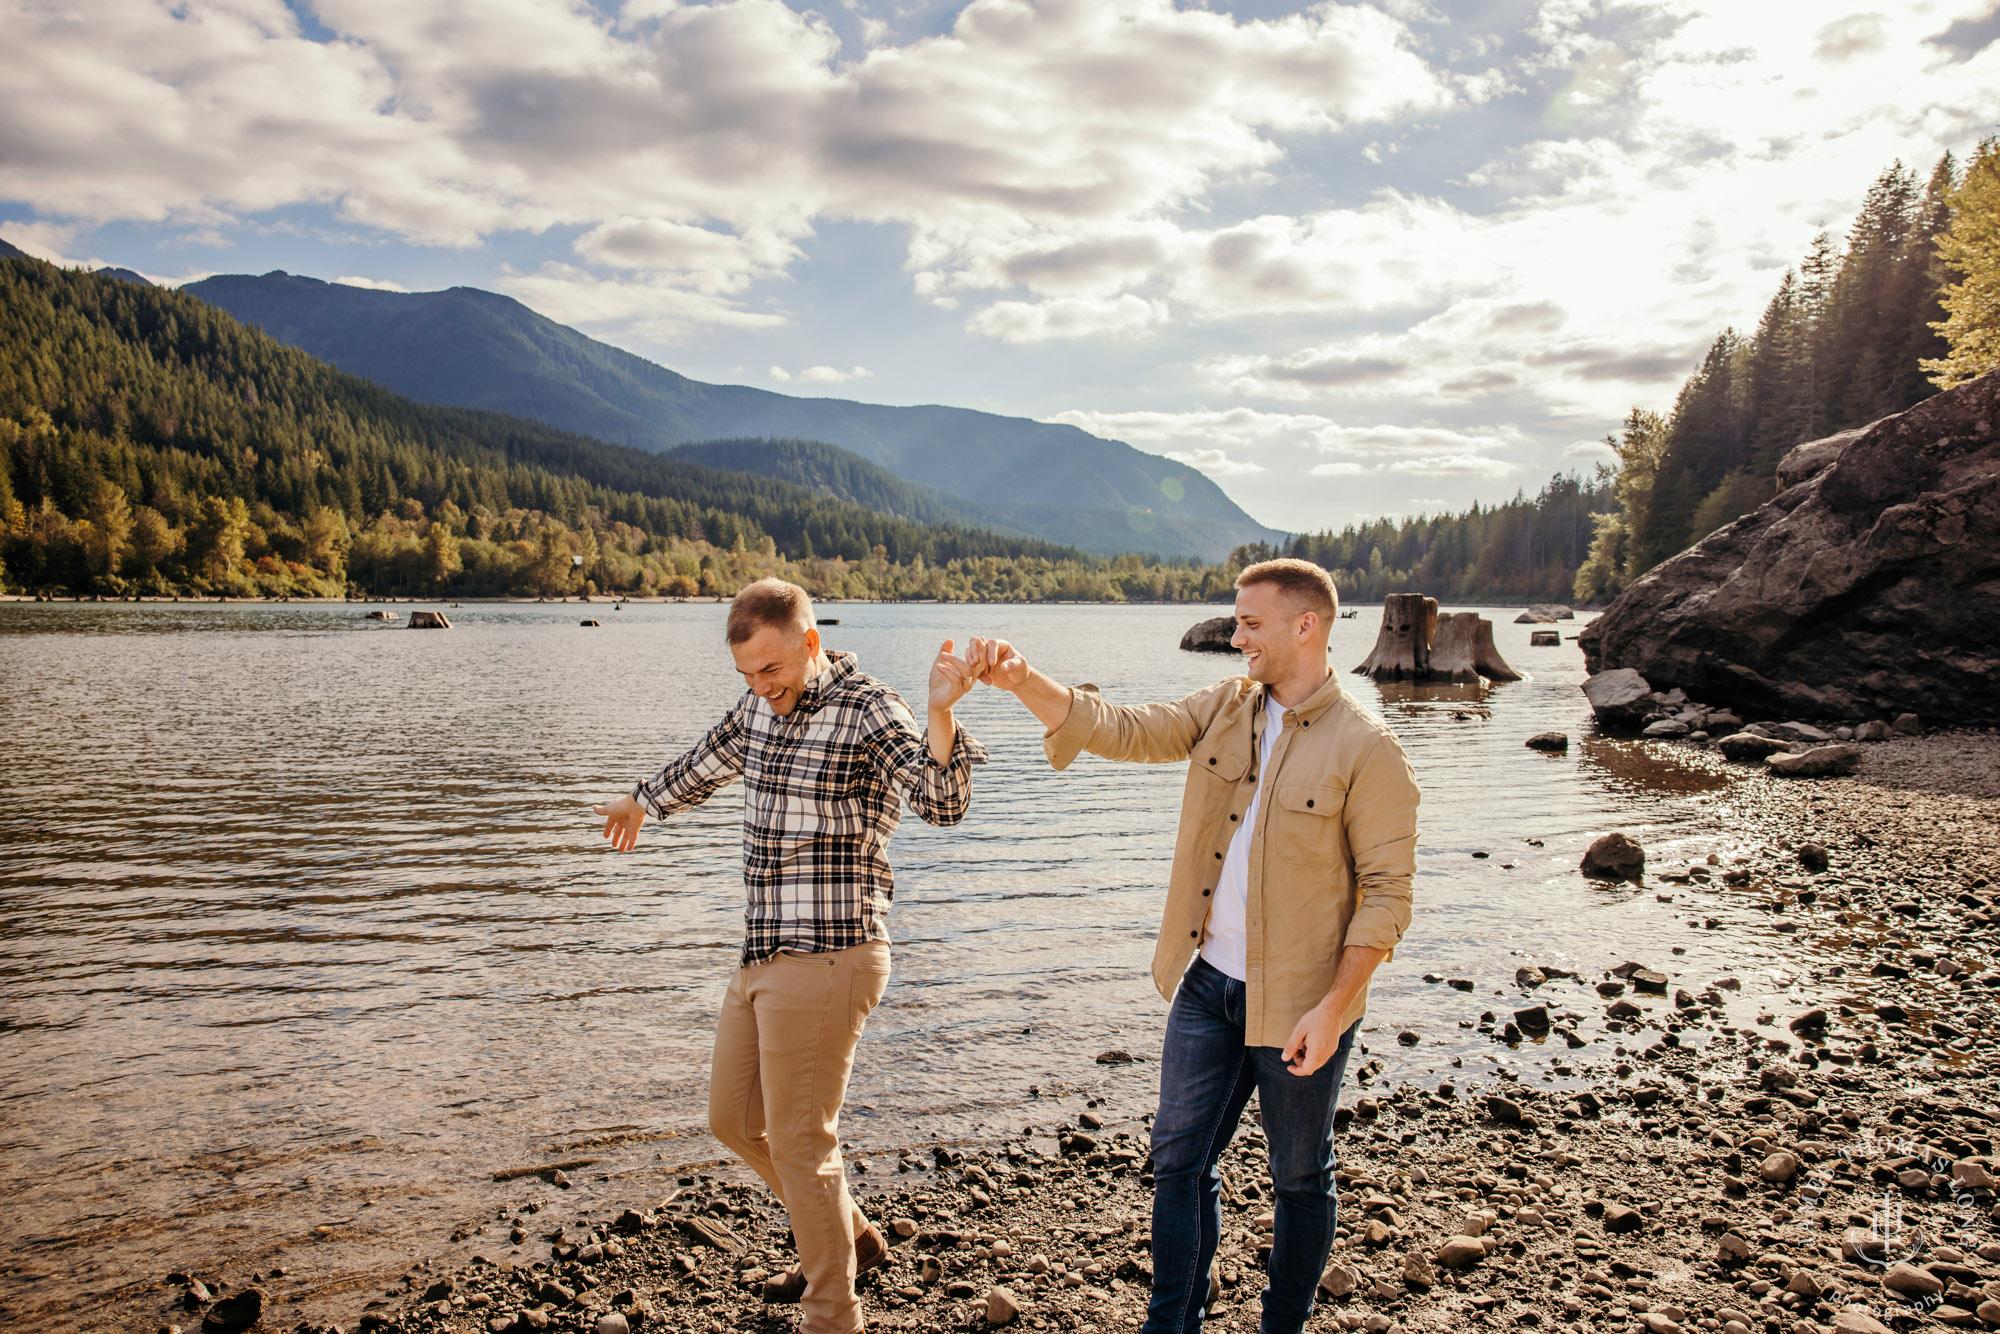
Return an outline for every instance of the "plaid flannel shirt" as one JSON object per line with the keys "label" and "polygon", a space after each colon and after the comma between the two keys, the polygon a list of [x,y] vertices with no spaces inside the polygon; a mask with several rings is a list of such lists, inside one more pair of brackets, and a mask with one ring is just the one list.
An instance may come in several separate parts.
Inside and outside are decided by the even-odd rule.
{"label": "plaid flannel shirt", "polygon": [[888,937],[886,919],[893,897],[893,879],[885,848],[900,819],[899,789],[917,816],[939,827],[958,824],[970,806],[972,765],[985,763],[988,752],[960,727],[947,765],[936,764],[908,706],[893,688],[860,672],[852,653],[828,652],[829,667],[807,684],[791,714],[779,718],[762,698],[748,692],[697,745],[635,788],[634,797],[656,819],[696,806],[738,776],[744,780],[744,874],[747,896],[743,965],[761,962],[786,949],[818,954]]}

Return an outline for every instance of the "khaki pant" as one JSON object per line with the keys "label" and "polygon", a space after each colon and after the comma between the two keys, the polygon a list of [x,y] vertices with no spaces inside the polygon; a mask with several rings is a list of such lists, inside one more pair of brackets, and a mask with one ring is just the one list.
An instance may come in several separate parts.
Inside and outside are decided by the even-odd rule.
{"label": "khaki pant", "polygon": [[856,1294],[854,1238],[868,1224],[849,1194],[838,1139],[838,1120],[859,1036],[886,988],[892,967],[888,943],[873,941],[825,954],[785,953],[737,971],[724,997],[713,1054],[709,1114],[711,1133],[758,1172],[789,1213],[807,1290],[802,1305],[802,1334],[852,1334],[865,1328]]}

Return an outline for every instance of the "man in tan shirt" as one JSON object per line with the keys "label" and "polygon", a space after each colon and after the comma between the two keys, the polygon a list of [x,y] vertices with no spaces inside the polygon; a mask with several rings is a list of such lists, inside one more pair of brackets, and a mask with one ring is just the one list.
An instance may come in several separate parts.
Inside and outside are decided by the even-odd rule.
{"label": "man in tan shirt", "polygon": [[1258,1092],[1276,1196],[1275,1227],[1260,1334],[1295,1334],[1304,1328],[1336,1230],[1332,1123],[1341,1079],[1366,1004],[1370,976],[1399,942],[1410,921],[1419,790],[1401,748],[1385,726],[1352,703],[1326,664],[1327,637],[1338,610],[1331,577],[1309,562],[1285,559],[1250,566],[1238,577],[1234,645],[1245,652],[1245,673],[1168,704],[1113,705],[1089,685],[1067,688],[1038,672],[1005,641],[974,640],[967,659],[990,683],[1014,693],[1046,726],[1045,753],[1059,770],[1085,750],[1113,760],[1189,763],[1171,879],[1153,966],[1155,985],[1172,1002],[1161,1057],[1161,1094],[1153,1129],[1153,1287],[1144,1334],[1193,1334],[1201,1325],[1220,1228],[1218,1164],[1252,1092]]}

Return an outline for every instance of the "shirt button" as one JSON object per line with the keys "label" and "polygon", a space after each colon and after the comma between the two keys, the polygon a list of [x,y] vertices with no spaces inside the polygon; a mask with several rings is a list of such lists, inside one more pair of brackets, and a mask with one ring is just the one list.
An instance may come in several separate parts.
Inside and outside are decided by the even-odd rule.
{"label": "shirt button", "polygon": [[1190,934],[1191,938],[1198,938],[1198,931],[1191,931]]}
{"label": "shirt button", "polygon": [[1312,799],[1308,799],[1306,804],[1309,809],[1314,807],[1314,802]]}
{"label": "shirt button", "polygon": [[1204,897],[1210,896],[1211,890],[1206,888],[1201,892]]}
{"label": "shirt button", "polygon": [[1207,762],[1213,767],[1217,762],[1216,757],[1210,757]]}
{"label": "shirt button", "polygon": [[1231,814],[1229,818],[1232,822],[1236,822],[1238,820],[1238,816],[1235,814]]}
{"label": "shirt button", "polygon": [[1217,860],[1223,859],[1224,854],[1220,851],[1218,851],[1214,854]]}

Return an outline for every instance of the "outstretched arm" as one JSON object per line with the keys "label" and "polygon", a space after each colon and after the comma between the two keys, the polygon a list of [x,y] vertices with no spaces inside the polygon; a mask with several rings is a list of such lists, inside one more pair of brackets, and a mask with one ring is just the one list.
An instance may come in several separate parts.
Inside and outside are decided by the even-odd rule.
{"label": "outstretched arm", "polygon": [[962,820],[971,803],[971,767],[986,762],[988,753],[978,742],[957,727],[951,708],[972,686],[977,677],[968,663],[952,654],[953,642],[947,639],[934,661],[930,681],[928,733],[920,739],[912,714],[900,698],[890,694],[880,701],[869,720],[865,744],[878,769],[903,795],[910,809],[929,824],[952,826]]}
{"label": "outstretched arm", "polygon": [[1019,651],[1006,641],[975,639],[968,650],[968,661],[989,683],[1015,694],[1045,727],[1044,750],[1054,767],[1062,769],[1083,749],[1112,760],[1158,763],[1186,760],[1214,717],[1215,687],[1177,701],[1139,705],[1113,705],[1102,701],[1093,685],[1066,687],[1027,664]]}
{"label": "outstretched arm", "polygon": [[1014,694],[1042,723],[1049,733],[1057,732],[1068,719],[1072,703],[1070,688],[1055,681],[1028,664],[1019,652],[1008,641],[974,638],[968,646],[967,659],[972,671],[990,684]]}
{"label": "outstretched arm", "polygon": [[631,851],[648,814],[658,818],[701,804],[741,773],[743,754],[742,706],[741,702],[694,747],[651,778],[640,782],[631,793],[592,807],[595,813],[606,818],[603,834],[617,852]]}

